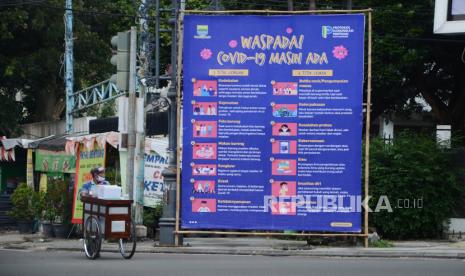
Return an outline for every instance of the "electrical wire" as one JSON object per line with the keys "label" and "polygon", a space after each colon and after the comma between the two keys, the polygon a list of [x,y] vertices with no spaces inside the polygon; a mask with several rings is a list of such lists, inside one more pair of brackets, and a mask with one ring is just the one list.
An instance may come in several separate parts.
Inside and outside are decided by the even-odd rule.
{"label": "electrical wire", "polygon": [[29,5],[33,4],[42,3],[46,1],[47,0],[31,0],[27,1],[15,2],[7,3],[0,3],[0,7],[9,7],[14,6]]}
{"label": "electrical wire", "polygon": [[[141,19],[152,19],[157,18],[154,16],[143,17],[138,13],[137,15],[133,15],[125,13],[118,13],[99,11],[92,11],[73,8],[74,9],[70,9],[73,13],[80,14],[98,16],[104,16],[121,17]],[[432,14],[432,10],[424,9],[418,9],[413,7],[409,10],[408,8],[402,11],[396,11],[391,7],[371,7],[374,12],[386,12],[398,14],[407,14],[413,12],[417,14],[424,14],[428,15]],[[45,4],[46,0],[30,0],[25,2],[14,3],[0,4],[0,8],[1,7],[28,5],[33,5],[40,6],[46,8],[55,9],[63,11],[69,10],[64,7],[56,6],[57,5]],[[252,3],[254,5],[258,7],[265,8],[273,8],[287,10],[287,2],[279,1],[273,1],[268,0],[267,2],[257,3]],[[244,0],[228,0],[227,3],[230,4],[234,4],[237,6],[243,6],[251,3],[244,3]],[[345,5],[338,4],[328,5],[320,4],[319,7],[345,7]],[[367,7],[355,6],[354,5],[353,9],[361,9]],[[293,4],[296,6],[297,2]]]}
{"label": "electrical wire", "polygon": [[[0,7],[5,6],[11,6],[30,5],[63,11],[71,10],[74,14],[78,15],[101,16],[106,16],[124,18],[153,20],[157,17],[154,16],[141,17],[139,13],[136,15],[132,15],[124,13],[117,13],[98,11],[92,11],[73,8],[74,9],[66,9],[65,7],[61,7],[44,3],[46,0],[31,0],[17,3],[0,4]],[[457,40],[443,39],[420,38],[398,37],[393,37],[394,39],[403,40],[441,42],[464,43],[464,41]],[[276,0],[267,0],[266,2],[258,3],[252,3],[256,6],[264,7],[285,8],[287,11],[287,2]],[[374,12],[385,12],[397,14],[402,14],[409,13],[412,11],[406,10],[402,12],[398,11],[394,11],[392,7],[373,7]],[[244,5],[251,3],[246,3],[242,0],[228,0],[227,4]],[[426,9],[422,10],[416,9],[414,13],[425,13]],[[342,7],[345,5],[335,4],[330,7]],[[294,3],[294,7],[298,4],[305,4],[300,2]],[[363,7],[355,7],[354,8],[360,9]],[[464,60],[465,58],[465,48],[464,50]],[[432,14],[431,10],[428,14]],[[424,21],[430,21],[429,19]]]}

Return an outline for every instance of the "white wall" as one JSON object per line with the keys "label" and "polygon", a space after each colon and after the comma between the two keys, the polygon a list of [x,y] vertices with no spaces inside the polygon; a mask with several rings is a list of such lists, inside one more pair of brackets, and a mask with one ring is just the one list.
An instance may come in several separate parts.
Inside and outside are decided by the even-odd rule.
{"label": "white wall", "polygon": [[[52,122],[40,122],[28,124],[20,125],[23,131],[23,135],[19,138],[31,139],[35,139],[45,137],[52,135],[61,135],[66,133],[66,128],[65,121],[56,121]],[[80,118],[75,118],[73,122],[74,129],[73,133],[83,134],[87,134],[89,131],[89,121],[97,118],[95,117],[82,117]]]}
{"label": "white wall", "polygon": [[450,218],[450,222],[448,231],[449,233],[456,232],[454,233],[460,232],[465,233],[465,218]]}

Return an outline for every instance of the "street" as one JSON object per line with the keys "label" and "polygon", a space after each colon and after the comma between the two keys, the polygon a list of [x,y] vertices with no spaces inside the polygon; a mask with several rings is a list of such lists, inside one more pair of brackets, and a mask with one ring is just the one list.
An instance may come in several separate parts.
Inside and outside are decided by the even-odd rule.
{"label": "street", "polygon": [[87,260],[82,252],[35,251],[0,250],[0,275],[4,276],[11,275],[86,275],[90,276],[107,275],[161,275],[165,276],[174,275],[264,275],[268,276],[279,275],[291,276],[296,275],[342,275],[346,276],[355,275],[368,275],[372,276],[381,275],[439,275],[443,276],[454,275],[464,275],[465,269],[465,261],[461,260],[419,259],[382,259],[360,258],[324,258],[290,257],[239,256],[227,255],[149,254],[136,254],[132,260],[123,260],[119,254],[103,252],[101,258],[95,261]]}

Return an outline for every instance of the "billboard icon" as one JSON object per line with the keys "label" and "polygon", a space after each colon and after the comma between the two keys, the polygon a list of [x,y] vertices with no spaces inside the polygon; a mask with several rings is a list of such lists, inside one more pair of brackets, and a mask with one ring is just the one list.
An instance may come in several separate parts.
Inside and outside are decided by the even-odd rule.
{"label": "billboard icon", "polygon": [[209,26],[207,25],[197,25],[197,36],[194,37],[197,38],[209,38],[208,34],[209,30]]}
{"label": "billboard icon", "polygon": [[324,38],[328,38],[328,35],[332,34],[333,31],[331,26],[322,26],[322,37]]}

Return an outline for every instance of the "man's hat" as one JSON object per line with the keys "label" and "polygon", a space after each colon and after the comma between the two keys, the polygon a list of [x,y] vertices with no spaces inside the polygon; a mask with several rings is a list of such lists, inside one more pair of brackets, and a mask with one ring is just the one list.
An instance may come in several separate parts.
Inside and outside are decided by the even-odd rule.
{"label": "man's hat", "polygon": [[102,167],[98,167],[93,169],[92,168],[91,173],[92,175],[96,175],[100,174],[104,172],[104,168]]}

